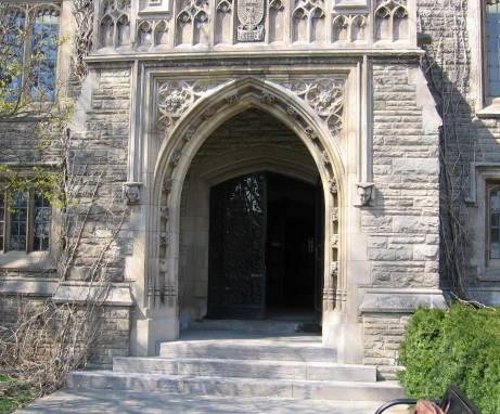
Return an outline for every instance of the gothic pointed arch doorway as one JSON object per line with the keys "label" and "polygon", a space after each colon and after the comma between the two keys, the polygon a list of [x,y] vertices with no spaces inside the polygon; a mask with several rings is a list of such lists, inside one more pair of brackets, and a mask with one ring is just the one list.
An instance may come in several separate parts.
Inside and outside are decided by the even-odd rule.
{"label": "gothic pointed arch doorway", "polygon": [[181,326],[187,326],[190,321],[206,317],[225,318],[261,319],[276,315],[292,317],[296,315],[319,323],[322,308],[323,262],[323,191],[318,170],[312,158],[302,142],[290,129],[265,112],[252,108],[238,114],[215,130],[198,151],[192,161],[182,189],[180,229],[179,301]]}

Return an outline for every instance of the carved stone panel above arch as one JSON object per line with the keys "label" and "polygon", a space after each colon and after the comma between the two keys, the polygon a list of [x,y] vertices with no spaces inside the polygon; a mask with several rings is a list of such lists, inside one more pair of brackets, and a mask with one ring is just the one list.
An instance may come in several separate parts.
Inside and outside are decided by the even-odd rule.
{"label": "carved stone panel above arch", "polygon": [[341,132],[343,125],[345,85],[345,78],[339,77],[311,78],[295,79],[282,85],[293,92],[296,96],[304,101],[325,123],[333,137],[337,137]]}

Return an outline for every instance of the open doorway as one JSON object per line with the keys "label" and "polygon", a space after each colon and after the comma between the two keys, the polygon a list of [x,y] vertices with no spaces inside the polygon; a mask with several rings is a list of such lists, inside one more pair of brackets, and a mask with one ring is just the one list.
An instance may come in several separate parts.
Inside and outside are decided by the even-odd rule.
{"label": "open doorway", "polygon": [[213,318],[234,318],[253,319],[276,318],[306,318],[311,321],[318,321],[321,304],[322,256],[322,195],[320,187],[298,179],[270,172],[256,172],[231,179],[210,188],[210,201],[208,308],[207,316]]}

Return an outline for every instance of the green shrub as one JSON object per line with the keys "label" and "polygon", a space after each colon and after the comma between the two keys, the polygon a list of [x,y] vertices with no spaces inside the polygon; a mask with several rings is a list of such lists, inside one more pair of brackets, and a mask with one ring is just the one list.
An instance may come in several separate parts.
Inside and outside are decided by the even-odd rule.
{"label": "green shrub", "polygon": [[455,304],[445,311],[437,309],[419,309],[413,316],[407,328],[405,339],[400,346],[400,363],[407,368],[399,373],[399,378],[409,397],[416,398],[441,398],[449,384],[457,385],[475,404],[483,414],[500,414],[500,309],[475,309],[471,307]]}
{"label": "green shrub", "polygon": [[16,409],[29,402],[33,399],[33,396],[28,385],[16,380],[9,376],[0,373],[0,413],[11,413]]}

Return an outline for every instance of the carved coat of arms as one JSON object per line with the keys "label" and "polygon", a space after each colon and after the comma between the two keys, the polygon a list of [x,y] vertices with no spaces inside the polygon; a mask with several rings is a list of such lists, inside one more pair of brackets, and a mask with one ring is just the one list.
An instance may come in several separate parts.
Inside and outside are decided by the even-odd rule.
{"label": "carved coat of arms", "polygon": [[265,0],[238,0],[237,7],[237,13],[240,24],[238,27],[238,41],[250,42],[251,41],[262,41],[264,38],[264,26],[261,24],[265,14]]}

